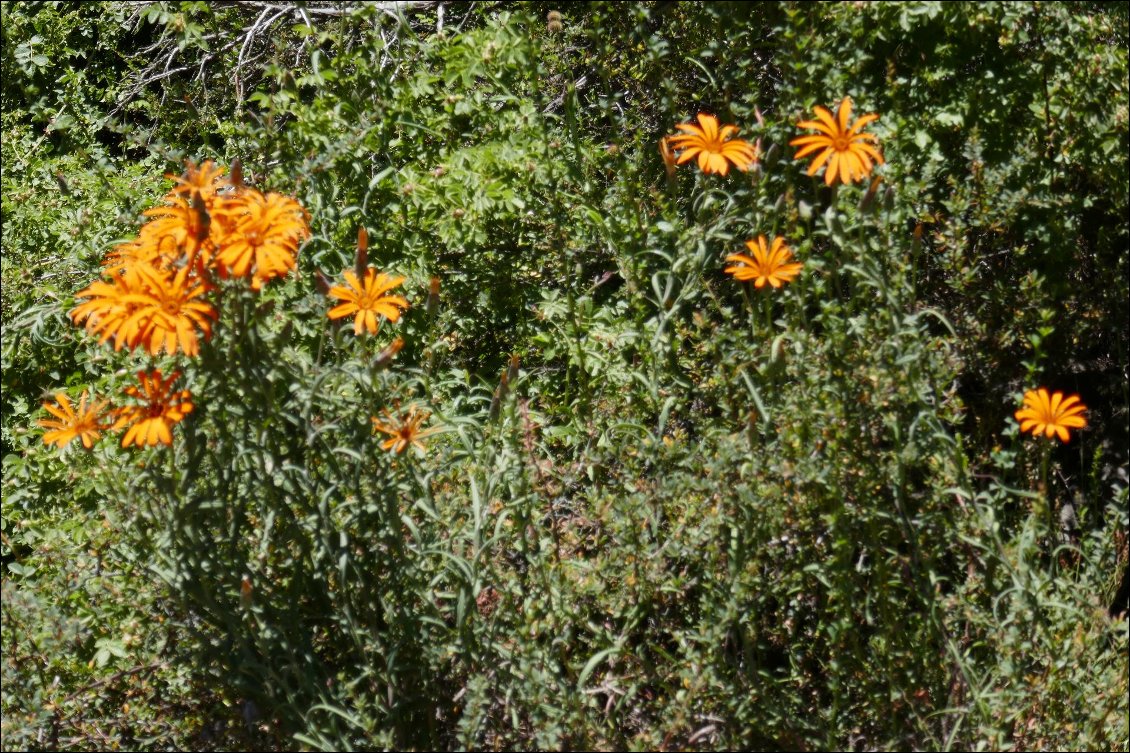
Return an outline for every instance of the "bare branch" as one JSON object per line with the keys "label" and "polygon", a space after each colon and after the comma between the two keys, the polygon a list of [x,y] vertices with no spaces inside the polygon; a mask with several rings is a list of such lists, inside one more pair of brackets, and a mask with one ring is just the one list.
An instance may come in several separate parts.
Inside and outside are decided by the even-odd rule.
{"label": "bare branch", "polygon": [[[304,10],[314,14],[338,16],[351,15],[364,6],[374,7],[379,11],[389,14],[397,14],[405,10],[421,7],[425,7],[437,4],[438,0],[398,0],[400,1],[369,3],[365,2],[347,3],[336,3],[326,6],[305,6]],[[273,3],[252,0],[241,4],[259,8],[272,10],[299,11],[296,6],[286,6]]]}
{"label": "bare branch", "polygon": [[[146,87],[185,71],[193,70],[192,80],[201,85],[207,84],[206,70],[208,66],[238,45],[234,77],[236,100],[242,104],[246,95],[248,71],[263,58],[264,52],[258,52],[273,25],[288,15],[312,28],[317,16],[346,17],[372,7],[386,16],[403,21],[403,12],[437,6],[436,32],[443,31],[445,19],[444,5],[436,0],[401,0],[393,2],[332,2],[295,4],[257,0],[247,0],[233,4],[244,12],[244,18],[255,17],[249,24],[236,31],[234,35],[213,32],[202,37],[204,41],[226,40],[219,49],[201,50],[199,59],[194,56],[177,66],[177,56],[184,54],[176,35],[164,29],[158,39],[143,49],[142,55],[152,58],[150,64],[131,77],[134,81],[120,94],[110,116],[116,115],[142,94]],[[398,62],[390,47],[398,42],[395,33],[387,37],[378,16],[374,18],[374,27],[385,42],[382,52],[381,68]],[[142,0],[128,0],[124,4],[131,9],[130,21],[135,29],[145,21],[144,10],[152,4]],[[308,49],[312,41],[307,38],[295,51],[297,65],[303,49]],[[164,107],[168,90],[162,90],[159,101]]]}
{"label": "bare branch", "polygon": [[[243,43],[238,54],[235,77],[237,103],[242,103],[244,98],[243,85],[241,74],[245,56],[255,36],[263,25],[263,21],[273,8],[265,7],[245,34]],[[274,15],[264,26],[269,27],[275,20],[290,10],[284,9]]]}

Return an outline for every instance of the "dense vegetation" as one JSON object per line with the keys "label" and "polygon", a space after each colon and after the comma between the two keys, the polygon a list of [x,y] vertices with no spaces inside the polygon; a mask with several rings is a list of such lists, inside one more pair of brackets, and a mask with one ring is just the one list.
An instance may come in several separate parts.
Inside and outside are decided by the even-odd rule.
{"label": "dense vegetation", "polygon": [[[1120,3],[591,4],[28,2],[2,4],[3,749],[209,748],[1119,749],[1130,746],[1126,591],[1130,402],[1127,5]],[[243,212],[223,207],[261,192],[290,200],[297,267],[255,281],[208,278],[209,335],[162,350],[90,333],[109,318],[72,316],[110,260],[180,196],[190,244],[234,229]],[[179,375],[192,407],[171,423],[172,443],[128,447],[103,424],[101,442],[47,445],[42,426],[57,393],[115,401],[148,369]],[[834,183],[795,155],[818,106],[834,112],[848,96],[884,158],[865,179]],[[660,139],[709,112],[758,149],[758,162],[717,173],[666,161]],[[388,307],[377,331],[326,315],[344,302],[345,272],[385,271],[408,306]],[[1086,420],[1068,439],[1024,433],[1015,415],[1025,394],[1040,387],[1081,398]],[[760,288],[725,271],[757,236],[786,239],[800,273]],[[187,163],[222,167],[226,187],[173,194]]]}

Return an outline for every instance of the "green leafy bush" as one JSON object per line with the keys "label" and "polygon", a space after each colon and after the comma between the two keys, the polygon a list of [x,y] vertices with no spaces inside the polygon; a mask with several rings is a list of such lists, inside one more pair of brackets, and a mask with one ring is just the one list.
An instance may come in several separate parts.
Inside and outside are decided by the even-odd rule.
{"label": "green leafy bush", "polygon": [[[593,4],[582,8],[341,5],[15,6],[4,10],[4,744],[15,745],[371,748],[1127,748],[1127,501],[1127,20],[1121,5],[917,4]],[[203,273],[216,317],[196,356],[99,346],[68,319],[107,251],[131,236],[183,156],[241,162],[248,187],[295,197],[310,219],[294,270],[253,290],[229,268]],[[110,435],[90,452],[43,446],[36,402],[61,389],[116,398],[139,369],[179,370],[192,404],[165,446],[124,449]],[[818,105],[834,111],[849,96],[885,159],[863,178],[834,186],[794,156]],[[713,113],[759,152],[722,175],[664,162],[661,140],[700,113]],[[344,301],[342,270],[369,268],[405,278],[390,291],[407,299],[373,331],[326,314]],[[1082,397],[1088,426],[1064,442],[1024,436],[1014,416],[1024,393],[1042,386]],[[783,240],[801,269],[779,287],[739,282],[727,269],[757,236]],[[185,192],[185,216],[210,232],[241,217]],[[104,560],[119,573],[104,589],[72,581]],[[84,113],[63,135],[37,136],[62,109]],[[109,688],[87,721],[74,707]],[[245,191],[234,177],[218,196]]]}

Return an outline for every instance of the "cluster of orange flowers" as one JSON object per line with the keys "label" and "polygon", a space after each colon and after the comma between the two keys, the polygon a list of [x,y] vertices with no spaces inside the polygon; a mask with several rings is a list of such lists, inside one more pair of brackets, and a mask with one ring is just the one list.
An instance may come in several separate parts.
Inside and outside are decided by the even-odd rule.
{"label": "cluster of orange flowers", "polygon": [[77,412],[64,392],[55,394],[56,404],[44,403],[44,408],[56,419],[41,419],[39,424],[49,430],[42,436],[45,443],[64,447],[75,438],[79,438],[88,450],[104,431],[126,429],[121,446],[171,445],[171,426],[183,419],[194,407],[188,390],[173,391],[172,386],[181,375],[175,372],[166,379],[158,368],[148,372],[140,370],[137,375],[139,386],[128,386],[124,395],[135,400],[106,411],[108,401],[95,401],[87,405],[88,392],[84,389]]}
{"label": "cluster of orange flowers", "polygon": [[[875,166],[884,164],[884,159],[876,147],[877,137],[861,130],[879,118],[878,114],[868,114],[851,121],[852,103],[850,97],[844,97],[834,117],[829,110],[821,106],[814,107],[817,120],[801,121],[797,126],[819,132],[790,140],[790,145],[802,147],[794,157],[800,159],[819,151],[806,173],[811,176],[826,166],[824,180],[829,187],[838,180],[845,185],[868,178]],[[717,118],[708,114],[698,114],[698,124],[686,123],[675,126],[684,133],[665,136],[660,140],[660,153],[669,169],[695,159],[703,173],[727,175],[730,165],[746,172],[759,160],[760,146],[734,137],[739,129],[733,125],[720,126]]]}
{"label": "cluster of orange flowers", "polygon": [[[837,180],[845,185],[868,178],[876,166],[884,163],[874,135],[862,131],[863,127],[878,119],[877,114],[867,114],[851,122],[852,102],[848,96],[841,101],[835,117],[825,107],[815,107],[816,120],[801,121],[798,127],[817,130],[817,134],[802,136],[790,141],[790,145],[800,147],[796,159],[816,154],[807,172],[810,176],[825,168],[824,182],[831,187]],[[677,124],[679,134],[664,136],[659,143],[659,149],[670,178],[677,166],[695,159],[703,173],[726,175],[731,165],[744,172],[757,164],[760,151],[760,140],[755,145],[733,136],[739,131],[735,125],[720,126],[716,117],[704,113],[697,116],[698,123]],[[753,255],[739,253],[728,256],[725,260],[734,264],[723,270],[740,281],[754,281],[755,287],[762,288],[767,284],[778,289],[799,275],[802,264],[792,260],[792,252],[781,238],[775,238],[770,245],[764,235],[745,243]]]}
{"label": "cluster of orange flowers", "polygon": [[[75,295],[81,301],[70,313],[72,320],[116,349],[142,350],[149,355],[198,356],[201,340],[209,340],[218,312],[208,297],[221,279],[244,279],[256,292],[271,280],[287,276],[295,267],[299,243],[309,236],[306,213],[296,200],[276,193],[263,194],[243,183],[238,160],[225,180],[224,169],[207,160],[198,167],[191,163],[160,205],[143,213],[149,218],[134,239],[118,245],[104,258],[104,276]],[[106,400],[90,400],[85,390],[76,408],[62,391],[42,407],[53,417],[40,420],[45,443],[64,447],[77,437],[88,450],[104,431],[125,429],[122,446],[172,445],[172,427],[195,408],[189,390],[174,390],[179,371],[166,378],[160,369],[137,372],[138,383],[125,388],[125,404],[110,409]],[[345,285],[331,285],[318,273],[323,292],[340,302],[327,313],[331,320],[354,316],[354,334],[377,333],[382,320],[397,322],[409,303],[404,297],[390,292],[406,281],[404,277],[377,272],[367,264],[367,232],[359,230],[356,268],[344,273]],[[428,414],[413,406],[397,418],[385,410],[385,421],[372,417],[373,429],[393,436],[381,447],[402,454],[410,445],[422,450],[421,438],[432,432],[420,429]],[[374,366],[386,366],[405,343],[399,336],[375,358]],[[429,311],[438,295],[438,278],[433,278],[429,298]]]}
{"label": "cluster of orange flowers", "polygon": [[[862,129],[879,118],[877,114],[866,114],[853,121],[851,97],[843,97],[835,114],[823,106],[814,107],[815,119],[799,121],[798,127],[817,132],[792,139],[789,146],[799,147],[794,159],[813,158],[806,172],[813,177],[823,168],[825,185],[832,186],[838,181],[845,186],[869,178],[876,166],[884,164],[884,158],[877,148],[878,138]],[[678,165],[694,160],[705,174],[727,175],[731,165],[744,172],[758,163],[760,140],[755,145],[735,137],[738,128],[732,125],[720,126],[716,117],[699,113],[696,124],[687,122],[676,126],[681,133],[661,137],[659,151],[671,180]],[[1076,394],[1065,398],[1060,391],[1051,395],[1042,387],[1025,393],[1023,408],[1014,413],[1022,432],[1031,432],[1034,436],[1057,437],[1064,442],[1069,442],[1069,430],[1086,427],[1085,408]],[[726,261],[733,264],[723,270],[739,281],[753,281],[756,288],[780,288],[799,274],[803,264],[792,260],[792,252],[780,236],[768,244],[765,235],[745,243],[753,255],[737,253],[726,256]],[[878,183],[877,177],[870,190],[873,195]]]}
{"label": "cluster of orange flowers", "polygon": [[96,281],[75,296],[85,300],[70,313],[76,324],[82,323],[104,343],[113,339],[115,349],[144,347],[151,356],[162,352],[195,356],[199,351],[199,337],[209,338],[216,311],[206,298],[216,278],[245,277],[255,291],[270,279],[285,276],[295,265],[298,244],[309,235],[303,208],[293,199],[274,193],[265,195],[243,184],[237,169],[231,181],[222,180],[223,170],[208,160],[198,168],[191,164],[161,205],[144,212],[151,220],[142,226],[137,238],[116,247],[104,260],[106,279]]}
{"label": "cluster of orange flowers", "polygon": [[[208,298],[218,279],[244,278],[255,291],[272,279],[284,277],[295,268],[298,244],[309,235],[305,211],[294,199],[274,193],[263,194],[243,183],[238,162],[233,165],[231,178],[224,180],[224,169],[207,160],[198,167],[191,163],[160,205],[143,213],[149,218],[134,239],[116,246],[103,260],[103,276],[75,295],[81,301],[69,315],[103,343],[112,342],[115,350],[141,348],[152,357],[162,353],[195,357],[199,352],[201,339],[209,338],[218,313]],[[45,402],[44,407],[54,418],[39,421],[46,431],[43,441],[63,447],[76,437],[89,449],[102,431],[126,429],[121,446],[171,445],[171,427],[194,409],[188,390],[173,390],[179,371],[166,378],[159,369],[138,372],[138,385],[125,388],[127,403],[106,412],[107,401],[88,401],[85,390],[76,411],[65,394],[57,393],[54,405]]]}
{"label": "cluster of orange flowers", "polygon": [[[223,169],[206,160],[199,168],[191,164],[161,205],[144,213],[150,218],[134,240],[119,245],[104,259],[105,277],[76,294],[82,302],[71,311],[71,318],[105,343],[112,340],[115,350],[143,348],[150,355],[198,355],[200,338],[209,339],[217,312],[207,298],[217,278],[246,278],[254,291],[295,269],[298,244],[309,235],[305,211],[294,199],[273,193],[265,195],[243,184],[237,161],[228,180],[223,179]],[[194,409],[189,391],[171,389],[180,373],[164,378],[160,370],[138,372],[139,385],[125,389],[132,402],[103,414],[107,401],[88,400],[84,390],[77,411],[64,393],[56,393],[56,403],[43,406],[55,418],[42,420],[44,442],[62,447],[77,437],[89,449],[105,429],[127,429],[121,445],[171,445],[171,427]],[[817,131],[788,142],[799,148],[795,159],[815,155],[806,173],[812,177],[824,167],[824,183],[848,185],[868,178],[877,165],[885,164],[874,135],[862,131],[879,116],[871,113],[852,121],[852,100],[845,96],[834,115],[821,105],[814,108],[816,119],[801,121],[799,127]],[[403,296],[392,293],[406,278],[374,270],[367,263],[367,232],[360,228],[355,268],[344,272],[345,285],[330,285],[319,272],[323,292],[340,302],[327,313],[331,321],[352,316],[354,335],[377,334],[382,318],[396,323],[409,304]],[[757,163],[761,147],[735,137],[737,126],[720,126],[714,115],[698,114],[697,123],[678,124],[679,133],[661,138],[659,148],[670,178],[678,166],[695,159],[703,173],[726,175],[731,165],[745,172]],[[797,277],[802,267],[781,237],[746,241],[750,254],[728,254],[725,273],[760,287],[780,288]],[[1086,427],[1085,408],[1075,395],[1068,397],[1042,389],[1025,393],[1023,408],[1015,413],[1023,431],[1069,441],[1068,429]],[[395,418],[385,409],[385,421],[372,416],[373,430],[390,435],[381,448],[400,454],[411,446],[424,450],[419,439],[431,432],[419,428],[429,415],[413,406]],[[376,360],[387,364],[404,343],[398,337]],[[438,279],[433,277],[429,298],[429,311],[438,293]]]}

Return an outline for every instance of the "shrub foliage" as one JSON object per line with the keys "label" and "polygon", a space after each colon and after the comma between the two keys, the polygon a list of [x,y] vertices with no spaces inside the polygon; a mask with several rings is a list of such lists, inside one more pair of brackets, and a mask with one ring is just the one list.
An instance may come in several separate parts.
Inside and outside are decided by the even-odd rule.
{"label": "shrub foliage", "polygon": [[[3,747],[530,748],[1127,748],[1128,315],[1127,9],[1103,3],[586,4],[308,3],[26,3],[3,5]],[[792,144],[845,102],[881,156],[836,182]],[[110,402],[93,449],[44,443],[40,402],[85,392]],[[1086,410],[1067,441],[1020,432],[1021,397],[1041,387],[1079,397]],[[745,283],[733,268],[759,269],[758,236],[801,267]],[[136,411],[138,374],[177,374],[178,404],[153,398]],[[161,347],[188,279],[201,309]],[[707,173],[686,146],[717,150],[729,156]],[[234,249],[256,249],[285,236],[245,272]],[[738,127],[715,138],[701,112]],[[289,209],[261,215],[257,196]],[[379,305],[364,281],[384,281]]]}

